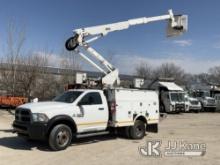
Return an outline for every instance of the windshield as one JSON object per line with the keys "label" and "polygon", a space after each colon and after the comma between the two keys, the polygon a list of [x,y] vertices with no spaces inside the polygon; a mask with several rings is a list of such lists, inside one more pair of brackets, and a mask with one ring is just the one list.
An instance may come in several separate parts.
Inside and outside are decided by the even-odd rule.
{"label": "windshield", "polygon": [[210,96],[209,92],[205,91],[197,91],[195,94],[196,97],[209,97]]}
{"label": "windshield", "polygon": [[184,102],[185,100],[185,94],[183,93],[170,93],[171,101],[178,102]]}
{"label": "windshield", "polygon": [[82,93],[81,91],[69,91],[65,92],[62,94],[54,98],[53,101],[61,102],[70,103],[74,102]]}

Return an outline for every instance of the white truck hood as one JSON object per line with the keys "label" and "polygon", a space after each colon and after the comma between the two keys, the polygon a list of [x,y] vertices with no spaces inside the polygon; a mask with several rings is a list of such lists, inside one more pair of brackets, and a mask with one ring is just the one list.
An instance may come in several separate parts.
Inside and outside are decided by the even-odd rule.
{"label": "white truck hood", "polygon": [[72,104],[70,103],[57,102],[53,101],[47,101],[49,102],[44,102],[30,103],[24,104],[18,107],[19,108],[23,108],[30,109],[32,113],[47,113],[49,111],[53,111],[60,110],[60,111],[64,110],[64,111],[69,109],[70,108]]}
{"label": "white truck hood", "polygon": [[207,96],[204,98],[207,99],[208,101],[208,99],[212,100],[216,100],[214,98]]}
{"label": "white truck hood", "polygon": [[189,98],[188,97],[189,101],[198,101],[198,99],[190,97]]}

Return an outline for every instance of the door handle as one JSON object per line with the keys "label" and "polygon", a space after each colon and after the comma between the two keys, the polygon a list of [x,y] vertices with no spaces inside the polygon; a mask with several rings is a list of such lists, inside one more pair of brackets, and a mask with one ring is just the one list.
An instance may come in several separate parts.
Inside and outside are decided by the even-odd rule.
{"label": "door handle", "polygon": [[105,110],[103,109],[105,108],[102,107],[98,108],[98,110]]}

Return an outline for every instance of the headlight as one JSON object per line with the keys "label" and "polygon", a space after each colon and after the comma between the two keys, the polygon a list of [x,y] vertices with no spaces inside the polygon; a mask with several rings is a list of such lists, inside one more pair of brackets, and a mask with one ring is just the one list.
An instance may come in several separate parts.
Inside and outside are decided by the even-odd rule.
{"label": "headlight", "polygon": [[48,119],[47,115],[46,115],[42,113],[33,113],[32,116],[33,121],[36,122],[47,122],[48,120]]}

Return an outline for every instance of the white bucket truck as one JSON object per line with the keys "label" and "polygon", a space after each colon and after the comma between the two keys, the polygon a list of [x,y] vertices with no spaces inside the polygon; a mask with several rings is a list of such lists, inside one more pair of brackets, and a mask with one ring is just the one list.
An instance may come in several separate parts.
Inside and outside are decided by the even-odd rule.
{"label": "white bucket truck", "polygon": [[159,109],[158,96],[155,91],[151,91],[131,89],[125,89],[115,88],[113,89],[102,90],[82,89],[70,90],[65,92],[50,102],[43,102],[24,104],[16,109],[15,120],[13,124],[14,129],[18,134],[19,136],[23,136],[31,139],[44,140],[48,140],[51,148],[54,150],[61,150],[66,148],[70,144],[73,137],[80,137],[96,135],[101,135],[116,131],[118,127],[123,129],[127,137],[134,139],[140,139],[144,137],[147,126],[152,125],[157,130],[159,119]]}
{"label": "white bucket truck", "polygon": [[[187,30],[187,16],[183,15],[174,16],[172,10],[169,10],[169,14],[165,15],[153,17],[144,17],[116,23],[78,29],[74,30],[74,36],[67,40],[66,45],[67,50],[74,51],[104,74],[105,75],[95,82],[100,89],[82,89],[68,90],[50,102],[45,102],[31,103],[20,106],[16,109],[15,118],[13,125],[15,131],[18,135],[33,139],[37,139],[48,140],[50,147],[54,150],[60,150],[64,149],[70,144],[73,137],[81,137],[105,134],[112,131],[123,130],[128,137],[135,139],[140,139],[144,137],[147,126],[152,126],[157,132],[157,128],[159,120],[159,105],[158,96],[155,91],[132,89],[125,89],[118,87],[120,82],[118,69],[114,67],[101,55],[88,44],[106,35],[111,32],[127,29],[131,26],[138,25],[161,20],[168,20],[168,36],[178,35],[181,34]],[[86,52],[103,65],[102,67],[98,66],[94,61],[83,53]]]}

